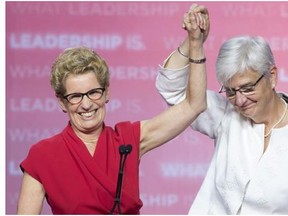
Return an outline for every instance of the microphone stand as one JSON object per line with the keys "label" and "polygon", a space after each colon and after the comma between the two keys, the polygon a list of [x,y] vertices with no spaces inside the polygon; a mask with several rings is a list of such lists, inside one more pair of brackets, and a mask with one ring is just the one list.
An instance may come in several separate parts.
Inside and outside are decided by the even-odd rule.
{"label": "microphone stand", "polygon": [[[113,214],[114,211],[117,206],[118,212],[119,214],[123,214],[121,212],[121,204],[120,200],[122,187],[122,182],[124,170],[124,166],[128,155],[132,150],[132,145],[128,144],[127,146],[123,145],[120,145],[119,148],[120,159],[119,168],[118,178],[117,182],[116,193],[114,200],[114,204],[112,208],[109,213],[109,214]],[[123,159],[123,155],[124,153],[124,157]]]}

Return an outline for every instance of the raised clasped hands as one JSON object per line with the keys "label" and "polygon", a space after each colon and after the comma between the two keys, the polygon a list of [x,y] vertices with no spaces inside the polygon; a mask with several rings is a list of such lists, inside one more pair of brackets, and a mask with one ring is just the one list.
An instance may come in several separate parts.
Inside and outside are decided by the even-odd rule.
{"label": "raised clasped hands", "polygon": [[187,31],[190,39],[196,40],[200,40],[204,43],[208,36],[210,28],[209,14],[207,9],[205,6],[196,4],[192,4],[190,8],[189,7],[189,11],[184,14],[182,27]]}

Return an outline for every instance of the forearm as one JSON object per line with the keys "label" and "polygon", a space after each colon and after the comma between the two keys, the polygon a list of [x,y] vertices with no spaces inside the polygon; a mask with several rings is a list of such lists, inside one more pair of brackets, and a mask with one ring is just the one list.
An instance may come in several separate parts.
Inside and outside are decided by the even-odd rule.
{"label": "forearm", "polygon": [[189,45],[189,52],[190,60],[189,62],[190,66],[188,82],[186,92],[186,99],[189,103],[193,109],[199,109],[199,113],[205,110],[207,105],[206,102],[206,90],[207,86],[206,69],[206,65],[205,61],[203,62],[198,63],[197,61],[203,59],[205,59],[205,53],[202,41],[196,41],[191,41]]}
{"label": "forearm", "polygon": [[[192,102],[192,100],[197,99],[197,105],[205,105],[206,76],[206,68],[205,64],[197,64],[189,62],[189,58],[196,60],[203,59],[205,56],[204,49],[203,45],[205,37],[199,37],[199,30],[197,35],[192,35],[195,29],[195,25],[194,25],[193,30],[188,31],[188,35],[184,41],[179,48],[174,51],[165,61],[163,67],[160,67],[158,75],[156,81],[156,87],[159,92],[166,101],[170,104],[176,104],[184,100],[188,81],[188,75],[191,74],[189,78],[193,79],[188,86],[193,88],[188,89],[189,96],[188,101]],[[209,29],[206,25],[204,32],[206,31],[207,36]],[[192,20],[195,24],[195,18]]]}
{"label": "forearm", "polygon": [[[190,63],[189,68],[189,73],[186,80],[186,85],[183,85],[183,91],[179,90],[179,97],[181,100],[181,95],[186,95],[179,103],[171,107],[167,110],[154,118],[150,120],[144,121],[141,122],[141,133],[140,154],[141,156],[152,149],[157,147],[170,140],[185,130],[198,116],[202,112],[206,109],[206,70],[205,63],[198,64]],[[202,40],[195,43],[191,43],[190,50],[190,56],[196,59],[202,59],[204,55],[204,50],[202,44]],[[171,91],[170,94],[174,94]],[[172,97],[173,101],[175,98]],[[164,75],[161,77],[165,77]]]}
{"label": "forearm", "polygon": [[185,67],[189,62],[188,60],[189,52],[189,44],[188,37],[186,37],[186,38],[183,42],[167,60],[163,66],[164,68],[171,69],[177,69]]}
{"label": "forearm", "polygon": [[[190,44],[187,45],[188,48],[187,55],[185,62],[185,67],[183,68],[181,64],[176,62],[172,65],[177,65],[182,68],[175,69],[165,68],[160,67],[158,75],[156,79],[156,87],[159,92],[169,105],[173,105],[183,101],[187,95],[188,102],[192,104],[193,100],[194,100],[195,105],[205,105],[206,101],[205,93],[206,89],[206,67],[205,62],[200,64],[194,63],[189,62],[189,56],[191,60],[192,59],[197,60],[205,58],[205,54],[202,40],[196,41],[192,40]],[[177,56],[178,55],[174,53],[171,57],[170,64],[174,61]],[[191,84],[187,85],[189,81]],[[186,39],[187,43],[190,42]]]}

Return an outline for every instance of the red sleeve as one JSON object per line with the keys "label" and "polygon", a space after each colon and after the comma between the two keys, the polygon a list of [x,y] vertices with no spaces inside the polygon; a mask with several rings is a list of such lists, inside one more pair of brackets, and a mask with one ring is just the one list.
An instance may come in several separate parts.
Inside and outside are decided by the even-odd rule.
{"label": "red sleeve", "polygon": [[36,144],[31,147],[27,156],[21,163],[20,166],[21,170],[26,172],[34,178],[40,182],[41,182],[40,176],[37,174],[39,174],[39,170],[41,165],[41,161],[42,155],[41,147],[39,147],[39,144]]}
{"label": "red sleeve", "polygon": [[58,144],[61,137],[59,134],[52,137],[42,140],[37,143],[33,145],[32,145],[26,158],[20,163],[20,167],[23,172],[25,171],[26,172],[30,175],[37,180],[42,183],[44,177],[43,174],[47,168],[54,160],[55,154],[54,156],[55,148],[61,148]]}

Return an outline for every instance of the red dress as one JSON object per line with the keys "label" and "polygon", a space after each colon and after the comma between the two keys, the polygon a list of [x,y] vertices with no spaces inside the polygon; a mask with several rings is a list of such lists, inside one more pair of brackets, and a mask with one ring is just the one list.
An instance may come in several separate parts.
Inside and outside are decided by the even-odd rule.
{"label": "red dress", "polygon": [[83,142],[76,136],[70,124],[59,134],[47,139],[43,140],[32,146],[26,159],[20,165],[21,169],[24,170],[41,183],[45,189],[47,201],[51,207],[53,214],[108,214],[114,203],[119,167],[119,162],[120,158],[119,151],[119,145],[124,144],[131,144],[133,148],[126,160],[122,184],[121,199],[121,210],[123,214],[138,214],[142,204],[139,194],[139,154],[140,132],[140,122],[132,123],[128,122],[117,123],[114,129],[104,126],[103,131],[98,140],[96,149],[93,157],[91,156]]}

